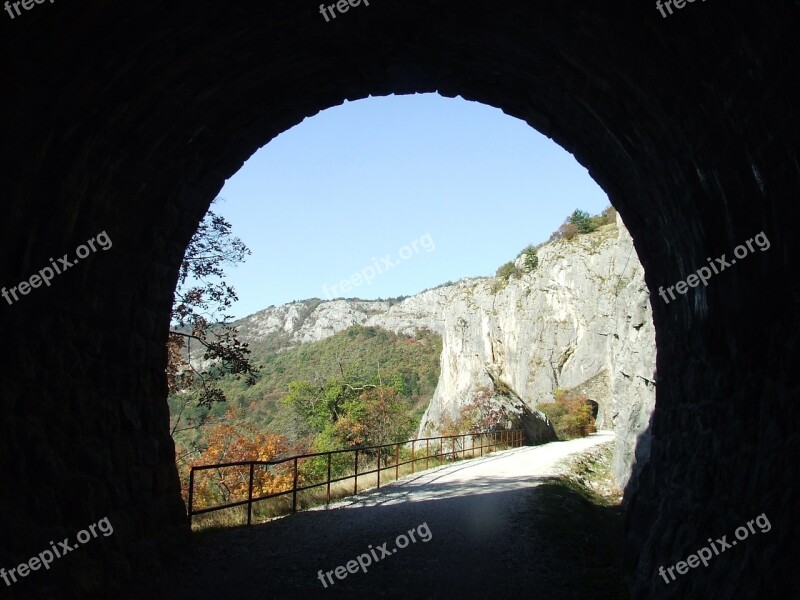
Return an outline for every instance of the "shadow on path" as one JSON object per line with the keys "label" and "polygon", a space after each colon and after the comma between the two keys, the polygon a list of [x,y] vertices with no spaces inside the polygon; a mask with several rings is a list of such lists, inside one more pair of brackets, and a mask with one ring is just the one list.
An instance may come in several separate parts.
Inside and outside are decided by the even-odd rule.
{"label": "shadow on path", "polygon": [[[528,486],[542,480],[513,478],[471,483],[478,493],[464,497],[447,497],[353,509],[339,508],[304,512],[265,524],[201,535],[179,570],[132,592],[128,599],[177,598],[195,599],[230,598],[412,598],[447,599],[523,593],[527,597],[555,598],[554,591],[538,589],[542,574],[537,566],[541,562],[532,526],[514,516],[524,512],[534,491]],[[392,550],[397,536],[426,522],[433,537],[426,543],[419,540],[368,567],[367,574],[360,570],[324,588],[318,577],[318,570],[329,571],[384,543]],[[461,484],[435,484],[437,496],[460,493]]]}

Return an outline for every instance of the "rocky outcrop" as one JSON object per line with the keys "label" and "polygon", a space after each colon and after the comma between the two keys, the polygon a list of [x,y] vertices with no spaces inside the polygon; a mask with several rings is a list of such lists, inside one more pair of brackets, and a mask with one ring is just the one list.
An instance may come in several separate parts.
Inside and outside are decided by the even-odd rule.
{"label": "rocky outcrop", "polygon": [[[421,424],[421,431],[434,431],[443,418],[453,418],[462,406],[483,390],[492,389],[498,380],[534,410],[539,403],[551,401],[555,388],[582,390],[598,403],[598,426],[616,431],[618,440],[614,459],[615,473],[620,484],[626,483],[631,473],[637,441],[646,429],[654,404],[655,337],[643,272],[628,233],[619,220],[617,226],[573,239],[544,245],[538,250],[539,264],[533,272],[512,278],[498,290],[496,279],[465,282],[451,288],[451,297],[443,313],[443,350],[439,385]],[[646,457],[647,440],[641,440],[638,461]],[[521,257],[516,265],[524,270]]]}

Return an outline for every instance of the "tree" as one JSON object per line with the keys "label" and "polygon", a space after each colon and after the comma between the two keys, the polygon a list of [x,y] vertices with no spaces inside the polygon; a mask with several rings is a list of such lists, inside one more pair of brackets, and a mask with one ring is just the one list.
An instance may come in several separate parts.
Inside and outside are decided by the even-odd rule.
{"label": "tree", "polygon": [[592,221],[592,217],[588,212],[576,209],[568,219],[568,222],[576,227],[579,233],[591,233],[596,229],[596,225]]}
{"label": "tree", "polygon": [[[216,403],[225,401],[225,395],[214,382],[229,373],[239,378],[244,377],[248,385],[254,384],[257,370],[250,361],[248,344],[238,340],[236,329],[229,324],[233,317],[225,313],[238,298],[233,287],[224,282],[224,267],[241,263],[250,251],[238,237],[233,236],[231,223],[209,210],[188,245],[181,265],[171,313],[171,328],[167,342],[168,360],[166,371],[172,411],[171,433],[194,428],[206,422],[210,408]],[[199,364],[193,353],[198,344],[202,350],[202,363]],[[198,406],[206,409],[197,411]]]}
{"label": "tree", "polygon": [[508,413],[497,400],[498,392],[483,387],[475,394],[472,399],[461,407],[457,418],[445,418],[440,429],[445,436],[449,435],[474,434],[501,429],[501,425],[508,417]]}
{"label": "tree", "polygon": [[[235,409],[229,409],[223,422],[215,424],[210,430],[206,449],[191,464],[204,465],[244,461],[267,461],[284,456],[291,450],[284,436],[258,432],[252,424],[241,422]],[[195,509],[215,504],[247,499],[249,486],[249,466],[237,466],[213,469],[197,472],[195,482]],[[257,496],[291,489],[293,478],[292,464],[288,462],[268,469],[262,466],[254,470],[253,495]],[[182,477],[183,498],[188,498],[188,477]]]}
{"label": "tree", "polygon": [[383,386],[362,392],[358,399],[363,405],[363,415],[361,419],[366,431],[366,445],[379,445],[408,439],[413,434],[414,424],[409,415],[397,389],[393,387]]}
{"label": "tree", "polygon": [[538,267],[539,261],[537,251],[537,247],[529,244],[517,257],[524,257],[523,262],[524,267],[527,272],[532,272]]}
{"label": "tree", "polygon": [[591,405],[587,396],[568,393],[561,389],[557,389],[554,393],[554,403],[541,403],[536,407],[548,417],[559,439],[572,439],[578,437],[584,437],[596,431],[596,426]]}
{"label": "tree", "polygon": [[310,445],[318,452],[347,448],[378,445],[404,440],[412,434],[414,426],[406,404],[401,397],[405,387],[402,377],[394,376],[392,385],[384,385],[379,381],[357,379],[342,367],[342,375],[327,379],[322,385],[315,385],[307,381],[295,381],[290,384],[288,393],[281,399],[281,403],[302,423]]}

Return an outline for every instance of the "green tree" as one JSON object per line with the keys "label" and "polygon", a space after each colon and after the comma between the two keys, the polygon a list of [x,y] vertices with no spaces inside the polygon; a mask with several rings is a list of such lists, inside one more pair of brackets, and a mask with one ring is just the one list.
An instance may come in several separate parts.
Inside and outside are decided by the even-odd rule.
{"label": "green tree", "polygon": [[576,227],[579,233],[590,233],[596,230],[597,227],[593,221],[591,216],[588,212],[576,209],[569,218],[568,222]]}
{"label": "green tree", "polygon": [[531,272],[535,270],[538,266],[539,260],[536,247],[532,245],[528,245],[518,256],[524,256],[523,264],[527,272]]}
{"label": "green tree", "polygon": [[324,384],[316,386],[306,381],[291,382],[289,392],[280,400],[304,425],[310,443],[318,452],[351,447],[379,445],[404,440],[414,431],[414,423],[410,416],[407,403],[402,400],[402,378],[397,378],[393,385],[379,385],[355,380],[351,383],[338,377],[327,379]]}

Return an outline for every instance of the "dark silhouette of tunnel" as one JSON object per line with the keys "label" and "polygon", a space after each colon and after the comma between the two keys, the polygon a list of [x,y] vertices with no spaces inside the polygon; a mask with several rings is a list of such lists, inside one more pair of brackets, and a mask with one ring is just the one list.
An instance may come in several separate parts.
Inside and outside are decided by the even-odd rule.
{"label": "dark silhouette of tunnel", "polygon": [[[314,2],[275,0],[131,2],[83,1],[36,4],[13,18],[0,12],[3,203],[0,285],[12,288],[104,230],[114,247],[91,254],[47,283],[0,304],[3,356],[0,505],[3,536],[0,565],[10,568],[108,515],[115,534],[92,542],[2,590],[13,595],[55,598],[99,594],[164,567],[184,549],[188,533],[169,434],[164,367],[169,308],[182,254],[198,222],[223,184],[257,148],[310,115],[345,101],[377,95],[431,92],[477,100],[524,120],[574,154],[609,195],[634,239],[650,287],[658,347],[657,407],[651,421],[652,446],[638,453],[640,475],[625,489],[625,571],[633,597],[771,597],[784,592],[796,552],[798,299],[796,230],[800,215],[798,3],[787,0],[759,3],[693,2],[665,17],[650,2],[522,1],[375,0],[326,23]],[[681,559],[764,512],[774,526],[666,585],[656,571]],[[670,287],[763,230],[772,248],[752,254],[668,303],[658,295],[659,286]]]}
{"label": "dark silhouette of tunnel", "polygon": [[597,401],[587,398],[586,397],[585,402],[591,410],[592,418],[597,419],[599,411],[599,404]]}

